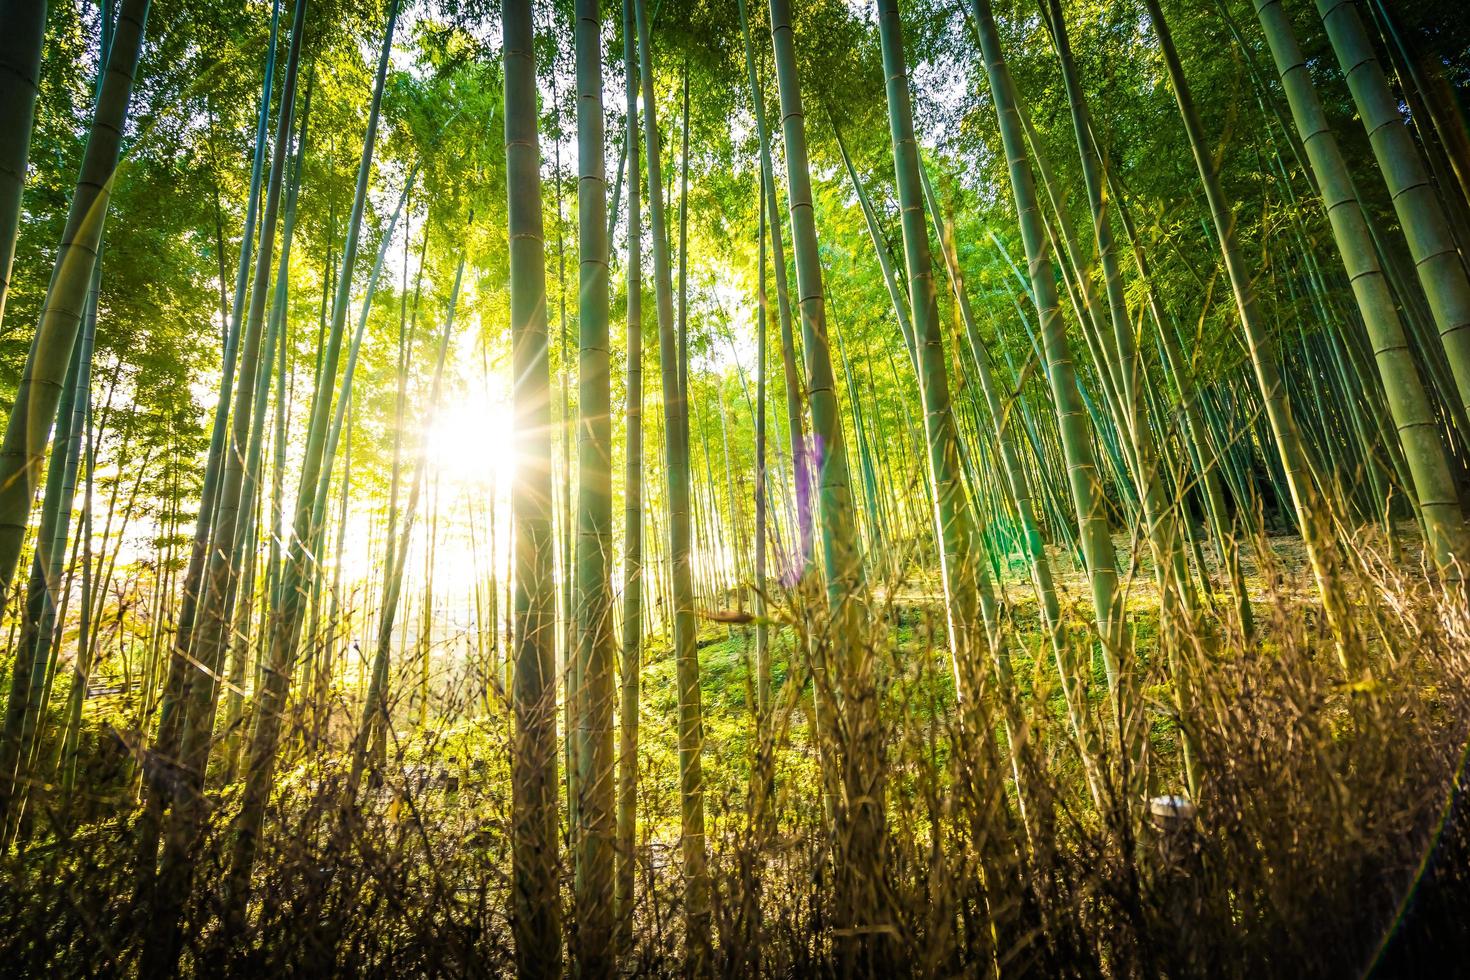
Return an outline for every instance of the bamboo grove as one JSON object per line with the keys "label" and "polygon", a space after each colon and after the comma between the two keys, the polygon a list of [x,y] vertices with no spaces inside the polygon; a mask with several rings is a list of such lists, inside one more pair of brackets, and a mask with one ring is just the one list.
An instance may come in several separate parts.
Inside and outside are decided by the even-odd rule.
{"label": "bamboo grove", "polygon": [[1470,129],[1470,21],[1437,0],[389,0],[358,6],[331,0],[0,0],[0,572],[6,704],[0,734],[0,961],[10,975],[1177,975],[1409,973],[1466,944],[1464,748],[1470,735]]}

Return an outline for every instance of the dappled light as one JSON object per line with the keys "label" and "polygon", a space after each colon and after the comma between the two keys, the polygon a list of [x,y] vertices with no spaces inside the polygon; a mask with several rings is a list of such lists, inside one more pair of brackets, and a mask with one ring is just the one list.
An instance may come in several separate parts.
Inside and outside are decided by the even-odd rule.
{"label": "dappled light", "polygon": [[1470,961],[1470,214],[1470,20],[1453,0],[553,0],[246,0],[0,0],[0,878],[0,975],[142,977],[1225,977],[1458,976]]}

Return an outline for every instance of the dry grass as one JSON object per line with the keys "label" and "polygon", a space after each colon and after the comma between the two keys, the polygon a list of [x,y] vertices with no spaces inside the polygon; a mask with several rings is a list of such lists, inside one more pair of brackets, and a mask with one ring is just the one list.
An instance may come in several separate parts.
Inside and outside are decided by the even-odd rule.
{"label": "dry grass", "polygon": [[[1259,572],[1258,641],[1247,645],[1211,620],[1169,632],[1195,698],[1189,717],[1179,717],[1147,602],[1135,602],[1134,711],[1120,716],[1097,672],[1090,691],[1102,777],[1100,807],[1089,795],[1049,654],[1025,626],[1035,614],[1018,601],[1009,630],[1019,682],[1013,695],[993,683],[971,713],[957,713],[942,626],[918,584],[895,580],[882,590],[864,642],[879,661],[886,833],[881,849],[854,853],[840,792],[827,813],[821,768],[840,769],[865,732],[820,736],[812,723],[806,651],[825,651],[823,620],[795,603],[781,610],[775,674],[786,695],[769,728],[774,786],[768,821],[752,820],[749,797],[761,740],[745,707],[750,674],[743,632],[703,647],[716,971],[725,976],[841,976],[854,969],[908,976],[1332,976],[1413,974],[1443,955],[1466,952],[1470,818],[1459,787],[1470,728],[1470,619],[1463,601],[1430,584],[1406,558],[1364,542],[1341,586],[1355,604],[1360,658],[1371,666],[1372,683],[1348,684],[1292,563]],[[393,742],[379,784],[361,797],[349,837],[340,836],[342,738],[311,744],[302,718],[270,814],[247,932],[223,942],[216,910],[235,787],[218,787],[187,910],[184,969],[195,974],[486,976],[510,971],[508,732],[503,707],[484,699],[471,670],[449,688],[431,725]],[[0,973],[38,975],[130,975],[145,910],[133,907],[131,767],[93,730],[85,810],[65,825],[43,786],[33,790],[35,822],[24,850],[4,858],[0,911]],[[669,666],[655,649],[645,680],[637,909],[623,968],[628,975],[671,976],[684,969]],[[1181,790],[1180,726],[1191,734],[1199,753],[1198,818],[1176,830],[1159,830],[1145,814],[1148,795]],[[881,882],[857,956],[838,886],[855,869],[834,865],[834,854]],[[1005,699],[1013,696],[1025,730],[1014,745],[1004,737]],[[1077,653],[1091,660],[1092,649],[1075,608]]]}

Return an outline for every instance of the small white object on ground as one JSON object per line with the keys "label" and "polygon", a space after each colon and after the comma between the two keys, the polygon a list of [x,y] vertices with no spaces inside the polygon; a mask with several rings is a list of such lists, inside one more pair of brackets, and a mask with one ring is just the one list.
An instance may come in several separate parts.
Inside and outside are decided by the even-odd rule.
{"label": "small white object on ground", "polygon": [[1149,814],[1156,826],[1165,829],[1175,829],[1192,821],[1196,814],[1196,805],[1185,797],[1177,795],[1165,795],[1152,798],[1149,802]]}

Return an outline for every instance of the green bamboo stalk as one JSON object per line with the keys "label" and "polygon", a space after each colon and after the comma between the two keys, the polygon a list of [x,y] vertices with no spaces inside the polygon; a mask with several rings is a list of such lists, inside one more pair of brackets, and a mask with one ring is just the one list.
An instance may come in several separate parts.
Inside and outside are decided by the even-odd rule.
{"label": "green bamboo stalk", "polygon": [[761,173],[777,302],[789,440],[796,497],[795,501],[799,549],[796,571],[798,576],[804,578],[814,558],[814,528],[811,510],[811,462],[805,436],[805,421],[801,391],[801,377],[798,373],[786,259],[783,244],[779,202],[775,183],[764,97],[757,74],[751,41],[745,0],[736,0],[740,13],[749,92],[757,125]]}
{"label": "green bamboo stalk", "polygon": [[106,55],[107,69],[97,95],[88,140],[41,314],[0,448],[0,595],[8,594],[15,573],[42,462],[78,337],[110,197],[149,7],[148,0],[122,0],[115,37]]}
{"label": "green bamboo stalk", "polygon": [[1089,107],[1075,67],[1060,0],[1049,0],[1049,24],[1060,59],[1094,231],[1094,242],[1103,274],[1108,310],[1112,325],[1123,419],[1121,428],[1132,444],[1136,483],[1141,486],[1146,529],[1161,590],[1161,607],[1166,620],[1180,612],[1173,606],[1182,606],[1186,615],[1193,602],[1177,528],[1177,515],[1164,494],[1158,459],[1142,389],[1147,382],[1137,351],[1138,340],[1130,317],[1108,209],[1108,199],[1099,170],[1100,155],[1093,141]]}
{"label": "green bamboo stalk", "polygon": [[0,323],[3,319],[18,232],[39,79],[47,14],[46,0],[5,0],[0,5],[0,22],[7,26],[0,36],[0,133],[8,134],[0,144]]}
{"label": "green bamboo stalk", "polygon": [[[347,360],[336,386],[339,392],[323,444],[319,469],[315,476],[315,492],[311,502],[309,523],[312,559],[310,573],[313,590],[320,590],[324,573],[322,559],[327,526],[328,500],[333,483],[332,473],[344,425],[353,406],[352,389],[376,289],[398,222],[403,215],[419,173],[419,164],[415,163],[409,174],[384,234],[368,280],[356,327],[349,345]],[[327,362],[318,383],[329,402],[332,386],[329,380],[335,372],[335,362]],[[294,644],[299,640],[293,637],[292,659],[295,655]],[[294,631],[299,633],[299,622]]]}
{"label": "green bamboo stalk", "polygon": [[[212,744],[212,731],[224,655],[228,647],[229,595],[241,566],[240,557],[253,506],[246,489],[253,491],[256,475],[250,468],[258,464],[260,428],[255,409],[263,409],[268,392],[269,364],[275,356],[262,335],[268,309],[277,220],[286,183],[301,43],[304,35],[305,0],[298,0],[292,27],[292,38],[282,92],[279,119],[252,285],[241,342],[238,382],[231,414],[231,437],[222,475],[211,550],[203,583],[193,650],[197,671],[186,682],[183,699],[184,725],[180,742],[180,761],[197,795]],[[193,804],[186,799],[183,806],[176,805],[175,820],[190,821]],[[267,370],[261,370],[263,346]]]}
{"label": "green bamboo stalk", "polygon": [[723,378],[717,377],[715,391],[716,404],[720,421],[720,440],[722,444],[726,498],[729,514],[730,541],[726,541],[730,551],[737,586],[749,581],[743,563],[747,550],[744,539],[746,531],[732,467],[732,443],[729,430],[729,415],[724,394]]}
{"label": "green bamboo stalk", "polygon": [[183,723],[179,743],[179,764],[182,792],[171,811],[143,956],[144,972],[167,972],[176,965],[183,939],[179,919],[192,878],[195,848],[205,812],[202,784],[213,741],[212,734],[229,625],[227,596],[233,574],[238,568],[236,553],[252,509],[242,505],[253,410],[259,400],[256,382],[260,373],[262,330],[268,299],[275,235],[292,132],[295,91],[305,24],[306,0],[297,0],[264,212],[250,300],[242,340],[239,377],[231,417],[230,451],[225,459],[213,540],[203,584],[197,632],[193,639],[196,670],[187,677],[181,701]]}
{"label": "green bamboo stalk", "polygon": [[840,153],[859,202],[874,251],[909,358],[917,379],[922,377],[913,325],[909,316],[909,301],[904,297],[899,285],[881,228],[867,192],[853,165],[841,132],[833,121],[833,127]]}
{"label": "green bamboo stalk", "polygon": [[1194,469],[1202,487],[1218,560],[1225,569],[1235,603],[1236,622],[1244,637],[1253,633],[1253,618],[1249,598],[1239,560],[1239,550],[1226,507],[1217,452],[1211,447],[1210,430],[1203,413],[1192,372],[1186,363],[1175,331],[1163,306],[1145,251],[1113,168],[1105,167],[1122,226],[1132,252],[1140,281],[1144,284],[1146,297],[1159,342],[1160,356],[1166,369],[1173,379],[1185,423],[1185,433]]}
{"label": "green bamboo stalk", "polygon": [[[788,0],[769,0],[771,31],[785,141],[788,199],[814,440],[817,447],[817,492],[822,531],[822,553],[827,582],[830,652],[818,651],[813,663],[814,675],[826,673],[825,659],[836,667],[835,677],[816,676],[815,686],[841,693],[848,744],[844,747],[841,777],[846,798],[834,861],[839,871],[840,926],[855,930],[843,944],[853,960],[875,955],[872,965],[881,971],[884,941],[866,927],[887,923],[879,881],[886,858],[881,756],[874,657],[861,635],[868,618],[861,556],[858,552],[854,510],[847,454],[827,334],[825,301],[811,188],[805,122]],[[835,732],[830,722],[819,723]]]}
{"label": "green bamboo stalk", "polygon": [[1290,22],[1279,0],[1254,0],[1256,8],[1314,174],[1350,282],[1370,338],[1389,406],[1424,518],[1427,545],[1442,573],[1457,574],[1458,562],[1466,560],[1466,528],[1441,438],[1387,281],[1380,267],[1350,173],[1326,118]]}
{"label": "green bamboo stalk", "polygon": [[[1028,153],[1040,189],[1045,195],[1051,211],[1044,212],[1043,223],[1057,271],[1095,368],[1096,383],[1107,411],[1106,420],[1094,413],[1094,423],[1111,459],[1114,452],[1109,424],[1126,432],[1125,415],[1122,403],[1120,369],[1113,351],[1103,340],[1100,306],[1090,268],[1086,267],[1060,178],[1055,174],[1041,141],[1035,132],[1024,104],[1018,104],[1018,113]],[[1119,487],[1131,517],[1136,509],[1135,489],[1123,474],[1124,466],[1118,463]],[[1074,365],[1081,383],[1086,362],[1081,366]],[[1131,474],[1133,466],[1131,460],[1126,471]]]}
{"label": "green bamboo stalk", "polygon": [[[1383,0],[1372,0],[1370,11],[1381,32],[1391,42],[1390,51],[1403,64],[1403,71],[1412,85],[1405,85],[1406,94],[1416,93],[1426,112],[1411,104],[1411,116],[1420,130],[1423,142],[1430,143],[1422,116],[1427,115],[1438,138],[1439,146],[1454,175],[1454,185],[1465,204],[1470,206],[1470,135],[1466,132],[1464,111],[1444,75],[1443,69],[1427,51],[1410,49]],[[1445,185],[1445,195],[1454,193]]]}
{"label": "green bamboo stalk", "polygon": [[648,174],[664,413],[665,472],[674,649],[679,712],[678,725],[682,861],[685,880],[686,955],[691,973],[702,974],[710,954],[710,916],[703,791],[701,708],[691,556],[691,504],[689,434],[680,370],[668,250],[660,140],[657,123],[649,23],[644,0],[636,0],[636,12]]}
{"label": "green bamboo stalk", "polygon": [[1234,217],[1220,185],[1218,167],[1206,143],[1202,127],[1170,33],[1157,0],[1145,0],[1159,40],[1188,140],[1199,172],[1251,357],[1251,362],[1286,485],[1321,595],[1329,628],[1336,639],[1339,657],[1350,674],[1358,673],[1347,641],[1351,628],[1335,583],[1335,559],[1324,506],[1311,479],[1308,457],[1292,415],[1292,408],[1275,359],[1273,341],[1267,332],[1259,310],[1255,287],[1236,242]]}
{"label": "green bamboo stalk", "polygon": [[[580,665],[575,655],[574,571],[575,539],[572,500],[572,454],[573,428],[569,380],[572,351],[566,304],[566,221],[563,204],[564,184],[561,156],[563,137],[558,61],[563,46],[557,38],[548,72],[551,92],[553,135],[553,183],[556,215],[557,298],[559,329],[558,381],[560,392],[560,413],[556,430],[559,436],[560,468],[553,467],[552,479],[559,503],[553,515],[553,535],[557,543],[558,566],[555,571],[558,586],[558,663],[563,685],[564,773],[567,803],[566,814],[568,841],[576,855],[580,803],[577,722],[581,691]],[[548,26],[555,37],[555,20]]]}
{"label": "green bamboo stalk", "polygon": [[[244,602],[239,601],[240,584],[250,581],[255,562],[258,522],[254,516],[262,468],[267,401],[270,393],[272,368],[277,358],[277,350],[286,344],[285,336],[291,248],[294,237],[296,210],[306,146],[313,82],[309,79],[305,94],[294,162],[287,184],[281,251],[276,274],[274,295],[260,364],[264,368],[257,371],[250,417],[251,428],[240,498],[240,513],[253,515],[236,552],[228,584],[224,621],[237,623],[224,640],[235,651],[231,666],[225,729],[229,734],[225,780],[232,782],[236,768],[239,742],[239,726],[243,713],[243,693],[248,655],[251,644],[248,632],[249,611],[252,604],[251,585],[244,585]],[[242,615],[232,617],[230,606],[236,606]]]}
{"label": "green bamboo stalk", "polygon": [[1047,374],[1054,401],[1072,497],[1094,603],[1094,614],[1111,691],[1118,687],[1122,619],[1114,608],[1117,573],[1101,484],[1091,446],[1091,438],[1058,305],[1058,297],[1031,168],[1026,155],[1014,86],[1000,46],[989,0],[971,0],[1009,166],[1011,183],[1030,270],[1030,286],[1040,318]]}
{"label": "green bamboo stalk", "polygon": [[[382,586],[382,596],[368,690],[362,716],[350,750],[351,761],[347,783],[343,793],[344,817],[350,817],[370,754],[369,749],[376,731],[387,728],[387,691],[393,634],[402,593],[402,586],[428,463],[427,452],[421,452],[415,468],[408,495],[402,510],[402,526],[390,527]],[[434,417],[441,402],[443,375],[453,328],[465,263],[462,257],[456,272],[444,326],[438,346],[427,408],[423,416],[426,421]],[[347,829],[348,821],[344,819],[343,830]]]}
{"label": "green bamboo stalk", "polygon": [[[92,618],[95,576],[92,558],[94,475],[96,459],[96,432],[93,423],[89,386],[84,388],[86,439],[86,477],[81,520],[80,535],[82,569],[81,602],[76,656],[61,737],[57,751],[57,760],[62,782],[62,800],[67,824],[74,798],[77,762],[83,707],[86,699],[95,649]],[[83,339],[85,348],[91,348],[95,335],[95,299]],[[85,349],[83,357],[90,364],[90,349]]]}
{"label": "green bamboo stalk", "polygon": [[1009,674],[1009,658],[1000,635],[995,595],[985,564],[973,553],[978,533],[960,472],[960,461],[942,339],[922,191],[899,12],[896,0],[879,0],[879,33],[885,72],[890,133],[900,211],[916,354],[934,499],[935,535],[941,546],[940,569],[945,596],[956,689],[962,699],[975,701],[981,692],[977,651],[981,619],[991,652],[1004,676]]}
{"label": "green bamboo stalk", "polygon": [[1095,803],[1101,803],[1101,791],[1084,682],[1067,638],[1050,561],[1044,546],[1031,489],[1015,443],[1011,421],[1016,405],[1007,401],[994,376],[992,361],[974,318],[949,228],[941,225],[940,211],[934,190],[921,163],[920,174],[927,202],[966,334],[975,370],[992,421],[1009,499],[1014,502],[1021,531],[1021,547],[1026,557],[1037,598],[1041,625],[1050,642],[1070,721],[1079,741],[1079,752]]}
{"label": "green bamboo stalk", "polygon": [[885,549],[884,540],[884,528],[878,514],[878,496],[875,470],[869,443],[862,404],[857,386],[857,374],[851,368],[841,331],[835,328],[835,315],[833,334],[837,340],[839,358],[851,408],[854,437],[858,451],[863,491],[863,514],[866,518],[865,551],[870,566],[880,562]]}
{"label": "green bamboo stalk", "polygon": [[635,903],[639,698],[642,651],[643,581],[643,502],[642,259],[642,222],[640,142],[638,127],[638,95],[639,81],[633,0],[622,0],[626,116],[625,145],[628,159],[626,369],[623,583],[618,771],[616,904],[617,910],[617,948],[624,951],[631,943]]}
{"label": "green bamboo stalk", "polygon": [[[220,385],[217,396],[202,487],[188,564],[185,572],[176,629],[158,708],[159,717],[153,748],[163,758],[174,759],[177,755],[183,719],[180,707],[191,670],[190,649],[228,437],[228,415],[233,394],[238,347],[249,280],[261,193],[278,41],[281,0],[274,0],[264,69],[251,176],[231,316],[227,325]],[[159,833],[169,790],[164,782],[145,783],[145,808],[136,833],[137,892],[135,905],[142,907],[152,886]]]}
{"label": "green bamboo stalk", "polygon": [[[763,177],[759,189],[757,295],[757,381],[755,431],[755,477],[754,496],[755,514],[754,579],[752,589],[752,607],[756,616],[755,641],[757,737],[763,747],[768,736],[771,699],[771,673],[768,623],[766,619],[768,495],[766,483],[767,401],[767,330],[770,312],[767,288],[766,186]],[[756,822],[759,826],[763,815],[761,806],[755,809]]]}
{"label": "green bamboo stalk", "polygon": [[[390,0],[357,178],[352,214],[349,221],[318,386],[314,394],[288,555],[281,574],[279,604],[272,614],[269,654],[263,666],[263,683],[258,690],[240,813],[236,820],[224,919],[233,928],[242,915],[249,898],[250,878],[276,757],[280,726],[304,612],[307,582],[307,549],[316,543],[314,504],[328,439],[327,416],[342,343],[384,85],[399,8],[398,0]],[[343,390],[342,401],[349,399],[350,391]],[[371,286],[365,304],[371,303]]]}
{"label": "green bamboo stalk", "polygon": [[63,577],[84,429],[90,405],[90,383],[101,267],[100,258],[93,268],[80,341],[69,366],[59,409],[55,446],[50,458],[41,519],[26,597],[0,755],[0,849],[9,845],[20,829],[32,764],[38,753],[43,714],[49,701],[60,637],[58,628],[65,623],[65,601],[70,592],[70,576]]}
{"label": "green bamboo stalk", "polygon": [[688,199],[690,106],[688,56],[686,52],[682,69],[682,105],[681,148],[679,176],[679,231],[677,283],[677,318],[678,358],[680,387],[687,411],[688,395],[688,313],[687,290],[688,255]]}
{"label": "green bamboo stalk", "polygon": [[[1159,640],[1167,652],[1174,681],[1176,702],[1182,717],[1192,717],[1191,678],[1183,671],[1176,640],[1194,602],[1178,531],[1177,514],[1165,497],[1158,458],[1141,389],[1146,382],[1124,293],[1104,187],[1098,170],[1099,154],[1093,142],[1089,111],[1072,56],[1065,18],[1059,0],[1048,0],[1048,23],[1061,66],[1093,228],[1096,253],[1103,275],[1114,346],[1112,350],[1120,405],[1119,427],[1131,443],[1134,480],[1141,490],[1146,537],[1150,546],[1160,594]],[[1187,726],[1183,727],[1181,742],[1186,781],[1191,793],[1198,793],[1197,747]]]}
{"label": "green bamboo stalk", "polygon": [[66,558],[66,538],[73,503],[67,489],[74,486],[77,459],[73,452],[79,377],[84,344],[79,344],[67,369],[59,411],[55,449],[50,455],[42,513],[27,585],[0,743],[0,851],[9,846],[25,789],[28,765],[38,721],[44,706],[54,630],[56,604]]}
{"label": "green bamboo stalk", "polygon": [[613,726],[615,701],[611,579],[612,553],[612,451],[606,167],[604,153],[600,5],[598,0],[577,0],[575,14],[578,156],[579,343],[577,552],[575,589],[576,639],[574,654],[579,664],[578,763],[581,767],[577,872],[574,884],[577,913],[576,968],[580,977],[611,977],[614,971],[613,938],[616,921],[613,878],[616,829]]}
{"label": "green bamboo stalk", "polygon": [[515,423],[519,465],[511,496],[514,543],[514,675],[515,739],[512,757],[512,832],[514,884],[514,931],[518,975],[523,979],[560,976],[561,938],[557,876],[557,805],[555,683],[555,592],[551,527],[551,444],[544,246],[532,3],[528,0],[503,0],[505,127],[509,220],[512,353]]}
{"label": "green bamboo stalk", "polygon": [[1418,276],[1454,375],[1462,407],[1470,411],[1470,281],[1453,238],[1446,216],[1401,114],[1399,106],[1352,0],[1316,0],[1316,7],[1342,69],[1407,240]]}

